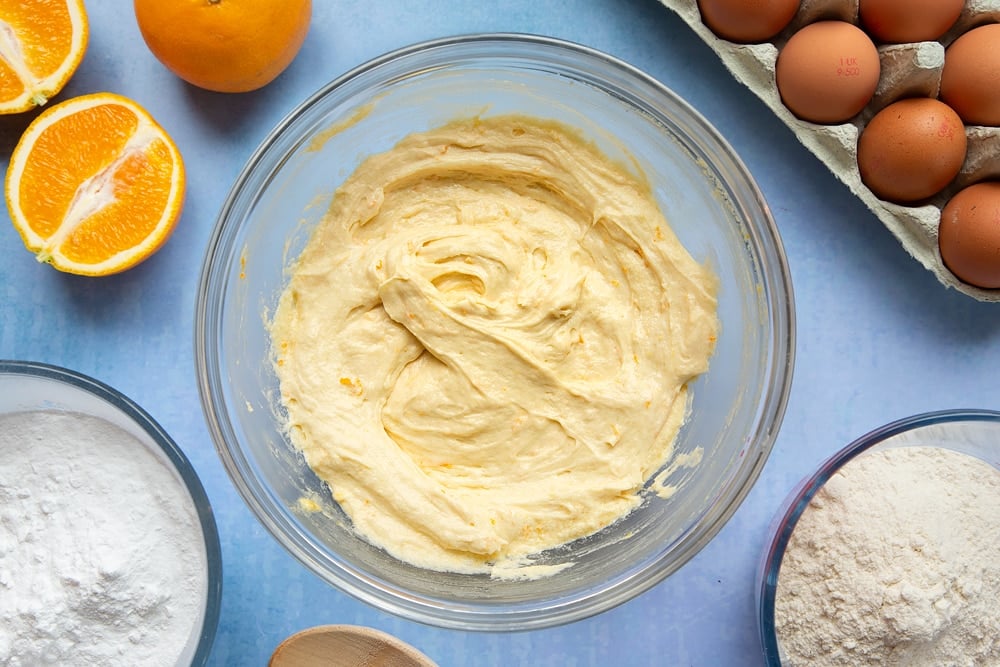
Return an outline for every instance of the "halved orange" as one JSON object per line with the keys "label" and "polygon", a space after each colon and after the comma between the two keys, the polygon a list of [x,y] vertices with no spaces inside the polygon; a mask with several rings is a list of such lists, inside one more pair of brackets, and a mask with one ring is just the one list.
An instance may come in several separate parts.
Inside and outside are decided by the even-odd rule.
{"label": "halved orange", "polygon": [[41,105],[61,90],[80,64],[88,44],[89,26],[83,0],[17,0],[0,2],[0,114],[19,113]]}
{"label": "halved orange", "polygon": [[131,268],[161,247],[173,230],[180,213],[185,191],[185,173],[181,155],[167,132],[138,103],[114,93],[97,93],[68,99],[41,113],[26,129],[12,155],[6,177],[6,197],[11,219],[28,249],[35,253],[38,261],[47,262],[62,271],[85,275],[107,275]]}

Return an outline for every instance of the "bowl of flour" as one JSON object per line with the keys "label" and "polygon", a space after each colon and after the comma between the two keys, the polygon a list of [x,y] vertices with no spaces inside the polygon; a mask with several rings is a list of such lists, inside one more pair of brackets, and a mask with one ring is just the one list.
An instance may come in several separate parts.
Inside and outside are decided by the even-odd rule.
{"label": "bowl of flour", "polygon": [[1000,411],[952,410],[919,415],[888,424],[862,437],[834,455],[795,488],[776,517],[760,567],[757,594],[760,637],[767,665],[825,667],[839,666],[976,667],[1000,665],[1000,617],[996,607],[1000,594],[1000,417]]}
{"label": "bowl of flour", "polygon": [[0,664],[15,667],[46,664],[67,666],[154,665],[202,665],[207,661],[217,626],[221,593],[221,556],[216,526],[206,494],[188,459],[160,426],[137,404],[99,381],[59,367],[29,362],[0,361]]}

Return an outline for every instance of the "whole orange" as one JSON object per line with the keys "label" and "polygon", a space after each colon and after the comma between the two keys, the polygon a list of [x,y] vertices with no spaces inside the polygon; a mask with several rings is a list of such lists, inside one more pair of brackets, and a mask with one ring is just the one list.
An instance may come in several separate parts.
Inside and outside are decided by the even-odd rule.
{"label": "whole orange", "polygon": [[139,28],[150,51],[169,69],[182,79],[198,87],[220,92],[244,92],[258,89],[275,79],[294,59],[305,40],[311,19],[311,0],[134,0],[134,11]]}

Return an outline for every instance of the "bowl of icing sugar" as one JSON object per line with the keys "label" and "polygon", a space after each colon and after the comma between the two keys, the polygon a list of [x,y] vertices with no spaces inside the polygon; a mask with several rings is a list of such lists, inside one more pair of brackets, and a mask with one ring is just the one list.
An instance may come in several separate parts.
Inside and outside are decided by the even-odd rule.
{"label": "bowl of icing sugar", "polygon": [[0,361],[0,664],[15,667],[44,664],[73,665],[202,665],[207,661],[217,625],[221,593],[221,556],[216,526],[206,494],[190,462],[163,429],[137,404],[99,381],[59,367],[30,362]]}
{"label": "bowl of icing sugar", "polygon": [[1000,521],[1000,412],[981,410],[950,410],[919,415],[888,424],[858,439],[831,457],[795,488],[777,515],[760,565],[757,592],[759,632],[767,665],[922,667],[1000,665]]}

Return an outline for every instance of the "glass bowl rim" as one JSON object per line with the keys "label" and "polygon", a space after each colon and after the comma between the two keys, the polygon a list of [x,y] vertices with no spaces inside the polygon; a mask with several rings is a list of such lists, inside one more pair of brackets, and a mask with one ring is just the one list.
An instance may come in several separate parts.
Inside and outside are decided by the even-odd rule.
{"label": "glass bowl rim", "polygon": [[956,408],[921,413],[898,419],[878,427],[859,437],[825,459],[793,488],[773,517],[756,577],[756,605],[759,640],[767,667],[781,667],[774,617],[775,598],[780,568],[788,542],[798,522],[811,500],[830,478],[851,461],[878,445],[900,434],[926,427],[941,424],[972,422],[1000,423],[1000,411],[974,408]]}
{"label": "glass bowl rim", "polygon": [[85,392],[118,410],[139,427],[155,442],[180,477],[196,511],[205,548],[207,571],[204,616],[196,650],[190,665],[203,665],[207,663],[214,643],[221,609],[223,567],[219,534],[212,507],[200,478],[188,458],[168,433],[147,411],[130,398],[102,381],[77,371],[53,364],[22,360],[0,359],[0,375],[33,377],[62,384]]}
{"label": "glass bowl rim", "polygon": [[[331,585],[372,606],[411,620],[462,630],[526,630],[559,625],[603,612],[650,589],[695,556],[724,526],[740,506],[757,479],[771,451],[786,408],[792,382],[795,351],[795,311],[791,275],[779,232],[758,184],[730,144],[704,116],[664,84],[634,66],[594,48],[557,38],[524,33],[484,32],[433,39],[395,49],[359,65],[328,82],[296,106],[275,125],[243,165],[219,212],[204,257],[196,300],[195,355],[199,392],[209,430],[223,465],[241,497],[270,534],[303,565]],[[359,77],[375,76],[380,69],[428,52],[486,44],[536,49],[514,55],[537,62],[557,51],[583,60],[569,66],[581,75],[596,76],[582,68],[587,64],[599,62],[625,78],[616,84],[632,83],[656,94],[685,124],[682,131],[708,141],[733,171],[725,176],[745,189],[746,199],[739,201],[752,212],[745,225],[753,255],[760,264],[760,287],[767,302],[765,320],[770,328],[765,344],[767,361],[762,372],[765,388],[755,408],[750,432],[754,450],[749,464],[737,467],[730,487],[723,488],[726,503],[707,526],[699,526],[684,538],[691,542],[676,563],[663,562],[662,553],[645,561],[640,571],[627,570],[609,586],[587,590],[568,598],[564,596],[510,609],[451,604],[449,609],[339,563],[335,572],[290,538],[256,491],[251,468],[238,442],[230,444],[227,432],[238,441],[222,399],[215,396],[223,390],[218,376],[219,356],[208,323],[216,323],[224,290],[217,289],[219,266],[245,221],[233,214],[242,195],[258,171],[279,169],[288,152],[277,153],[274,164],[264,164],[290,127],[313,108]],[[501,53],[475,54],[476,61],[504,59],[512,54]]]}

